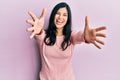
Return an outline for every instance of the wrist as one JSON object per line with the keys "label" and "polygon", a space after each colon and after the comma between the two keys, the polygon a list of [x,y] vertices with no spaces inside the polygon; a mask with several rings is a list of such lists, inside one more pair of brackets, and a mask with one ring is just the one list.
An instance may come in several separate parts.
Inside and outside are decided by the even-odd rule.
{"label": "wrist", "polygon": [[84,34],[84,42],[88,44],[90,43],[86,38]]}
{"label": "wrist", "polygon": [[36,35],[41,35],[43,31],[44,30],[40,30],[40,32]]}

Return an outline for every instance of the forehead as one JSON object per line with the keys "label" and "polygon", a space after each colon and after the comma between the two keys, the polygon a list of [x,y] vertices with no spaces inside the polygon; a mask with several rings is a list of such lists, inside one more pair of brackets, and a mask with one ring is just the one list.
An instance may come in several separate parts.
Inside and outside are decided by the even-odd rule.
{"label": "forehead", "polygon": [[67,7],[65,7],[58,9],[57,13],[58,12],[63,13],[68,13],[68,12],[66,8]]}

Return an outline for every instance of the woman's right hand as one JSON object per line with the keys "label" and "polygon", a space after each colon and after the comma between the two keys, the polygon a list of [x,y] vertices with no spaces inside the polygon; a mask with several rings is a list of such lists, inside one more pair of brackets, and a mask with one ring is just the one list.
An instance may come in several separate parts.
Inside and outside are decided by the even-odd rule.
{"label": "woman's right hand", "polygon": [[32,31],[32,35],[31,33],[30,38],[33,38],[35,35],[40,33],[44,25],[44,21],[46,13],[46,9],[43,9],[42,13],[40,17],[41,18],[37,18],[35,14],[32,12],[28,12],[28,13],[32,18],[34,20],[28,20],[26,21],[27,23],[32,25],[32,27],[28,28],[27,29],[28,32]]}

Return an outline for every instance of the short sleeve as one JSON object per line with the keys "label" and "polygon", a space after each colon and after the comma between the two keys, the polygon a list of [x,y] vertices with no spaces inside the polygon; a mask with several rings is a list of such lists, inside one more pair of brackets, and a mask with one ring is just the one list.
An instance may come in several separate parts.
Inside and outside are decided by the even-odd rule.
{"label": "short sleeve", "polygon": [[82,31],[78,31],[78,32],[73,31],[71,34],[71,39],[73,44],[79,44],[83,42],[85,42],[84,37],[84,33]]}

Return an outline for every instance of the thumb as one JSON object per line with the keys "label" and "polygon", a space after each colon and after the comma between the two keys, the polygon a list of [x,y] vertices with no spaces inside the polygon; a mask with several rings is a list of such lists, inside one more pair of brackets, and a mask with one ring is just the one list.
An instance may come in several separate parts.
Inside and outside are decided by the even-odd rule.
{"label": "thumb", "polygon": [[45,17],[46,15],[46,9],[44,8],[40,17],[41,18]]}
{"label": "thumb", "polygon": [[89,17],[87,15],[85,18],[85,30],[89,30]]}

